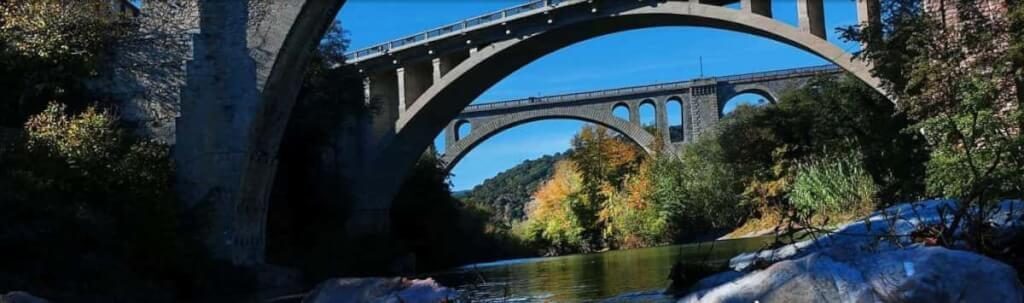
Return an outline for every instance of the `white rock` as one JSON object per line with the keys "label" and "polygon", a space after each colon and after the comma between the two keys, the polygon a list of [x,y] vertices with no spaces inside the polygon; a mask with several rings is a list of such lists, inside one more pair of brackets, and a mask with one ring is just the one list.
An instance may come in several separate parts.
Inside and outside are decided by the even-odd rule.
{"label": "white rock", "polygon": [[26,292],[20,291],[13,291],[1,296],[0,297],[0,303],[50,303],[47,300],[40,298],[34,296]]}
{"label": "white rock", "polygon": [[850,254],[838,256],[825,253],[813,253],[798,259],[783,261],[714,288],[690,294],[679,302],[907,302],[1023,302],[1024,290],[1013,269],[1006,265],[990,258],[964,251],[952,250],[940,247],[918,247],[908,249],[890,250],[872,254]]}
{"label": "white rock", "polygon": [[401,303],[430,303],[451,301],[456,298],[457,293],[438,284],[433,279],[413,280],[401,278],[340,278],[326,281],[322,283],[303,300],[304,303],[359,303],[364,302]]}
{"label": "white rock", "polygon": [[[908,236],[920,226],[941,222],[940,212],[945,208],[946,222],[952,221],[952,210],[957,206],[954,200],[928,200],[914,203],[901,204],[875,212],[867,218],[849,223],[837,229],[837,231],[828,235],[787,245],[776,249],[738,255],[730,260],[730,267],[737,271],[749,271],[754,263],[770,264],[783,260],[797,258],[825,250],[832,250],[836,253],[848,253],[852,254],[895,249],[912,244]],[[1002,202],[999,209],[989,218],[996,227],[1009,227],[1019,223],[1024,210],[1024,202],[1016,200]],[[902,237],[893,238],[889,235],[901,235]]]}

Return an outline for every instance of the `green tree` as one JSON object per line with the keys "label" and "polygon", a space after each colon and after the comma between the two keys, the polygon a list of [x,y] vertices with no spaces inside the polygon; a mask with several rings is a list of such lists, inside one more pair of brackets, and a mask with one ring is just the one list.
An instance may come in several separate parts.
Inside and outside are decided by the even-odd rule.
{"label": "green tree", "polygon": [[[881,79],[886,90],[908,116],[918,121],[914,127],[924,135],[933,151],[928,167],[927,187],[930,195],[958,198],[960,202],[951,224],[944,234],[948,240],[965,221],[969,230],[976,231],[983,229],[983,211],[975,212],[969,210],[975,207],[986,207],[1003,198],[1021,196],[1024,182],[1024,140],[1020,134],[1024,126],[1024,98],[1020,92],[1022,88],[1021,25],[1023,20],[1019,1],[1000,2],[1007,6],[1008,12],[986,12],[979,9],[989,6],[988,1],[968,0],[943,2],[939,9],[952,9],[954,14],[924,8],[920,1],[906,0],[890,0],[882,2],[883,18],[881,23],[845,29],[844,37],[867,44],[857,56],[872,63],[874,75]],[[969,240],[976,245],[981,240],[977,232],[968,232]]]}
{"label": "green tree", "polygon": [[636,145],[624,138],[615,135],[607,129],[599,126],[585,126],[572,140],[572,148],[569,157],[575,164],[582,178],[582,194],[587,198],[583,199],[576,199],[571,207],[576,218],[585,228],[584,236],[587,240],[588,246],[587,250],[595,249],[602,246],[601,231],[605,229],[604,223],[597,217],[604,204],[613,192],[620,189],[626,177],[637,170],[645,155]]}
{"label": "green tree", "polygon": [[57,101],[70,106],[74,110],[84,109],[93,99],[83,81],[95,75],[99,66],[106,57],[108,49],[130,29],[122,18],[110,9],[109,3],[104,1],[74,1],[40,0],[36,1],[10,1],[0,2],[0,87],[4,87],[6,96],[0,104],[0,127],[20,127],[30,116],[43,110],[49,101]]}

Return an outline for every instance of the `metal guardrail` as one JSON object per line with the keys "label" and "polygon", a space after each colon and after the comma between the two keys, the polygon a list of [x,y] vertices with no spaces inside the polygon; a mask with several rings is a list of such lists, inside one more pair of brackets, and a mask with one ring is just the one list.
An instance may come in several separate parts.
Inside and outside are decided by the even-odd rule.
{"label": "metal guardrail", "polygon": [[698,82],[704,81],[727,82],[750,82],[774,79],[781,77],[791,77],[842,72],[839,67],[831,65],[815,66],[735,75],[720,77],[712,77],[666,83],[585,92],[539,97],[534,97],[472,105],[466,107],[462,113],[474,112],[534,105],[558,103],[598,98],[620,96],[687,88],[691,87]]}
{"label": "metal guardrail", "polygon": [[519,18],[538,13],[545,8],[554,8],[559,6],[578,3],[587,0],[534,0],[526,3],[476,17],[471,18],[415,34],[368,47],[345,54],[346,63],[353,63],[379,56],[400,48],[421,44],[459,34],[484,26]]}

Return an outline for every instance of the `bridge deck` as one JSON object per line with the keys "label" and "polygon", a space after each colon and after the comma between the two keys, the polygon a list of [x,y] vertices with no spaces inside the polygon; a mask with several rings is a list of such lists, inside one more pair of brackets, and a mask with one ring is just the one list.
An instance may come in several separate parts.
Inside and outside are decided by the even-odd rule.
{"label": "bridge deck", "polygon": [[838,67],[833,65],[816,66],[806,67],[717,77],[700,78],[675,82],[592,91],[564,94],[533,98],[518,99],[471,105],[465,108],[461,113],[467,113],[524,107],[595,99],[599,98],[624,96],[690,88],[707,82],[724,82],[739,83],[763,81],[784,78],[839,73],[843,71]]}
{"label": "bridge deck", "polygon": [[[346,54],[346,63],[356,63],[384,55],[391,52],[426,44],[435,41],[459,35],[490,26],[545,13],[563,7],[593,1],[591,0],[533,0],[522,4],[442,26],[361,49]],[[738,2],[740,0],[702,0],[701,4],[706,4],[723,6],[729,4]]]}

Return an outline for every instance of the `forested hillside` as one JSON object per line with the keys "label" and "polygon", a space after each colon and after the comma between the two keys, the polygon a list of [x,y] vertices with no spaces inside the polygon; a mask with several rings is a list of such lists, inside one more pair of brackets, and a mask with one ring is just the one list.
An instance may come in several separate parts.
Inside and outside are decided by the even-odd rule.
{"label": "forested hillside", "polygon": [[522,220],[525,216],[524,205],[531,200],[532,195],[541,184],[551,176],[555,163],[566,157],[566,153],[559,153],[552,155],[546,155],[537,159],[527,160],[485,181],[466,193],[464,197],[460,197],[464,202],[476,204],[491,209],[494,213],[494,220],[506,223]]}

